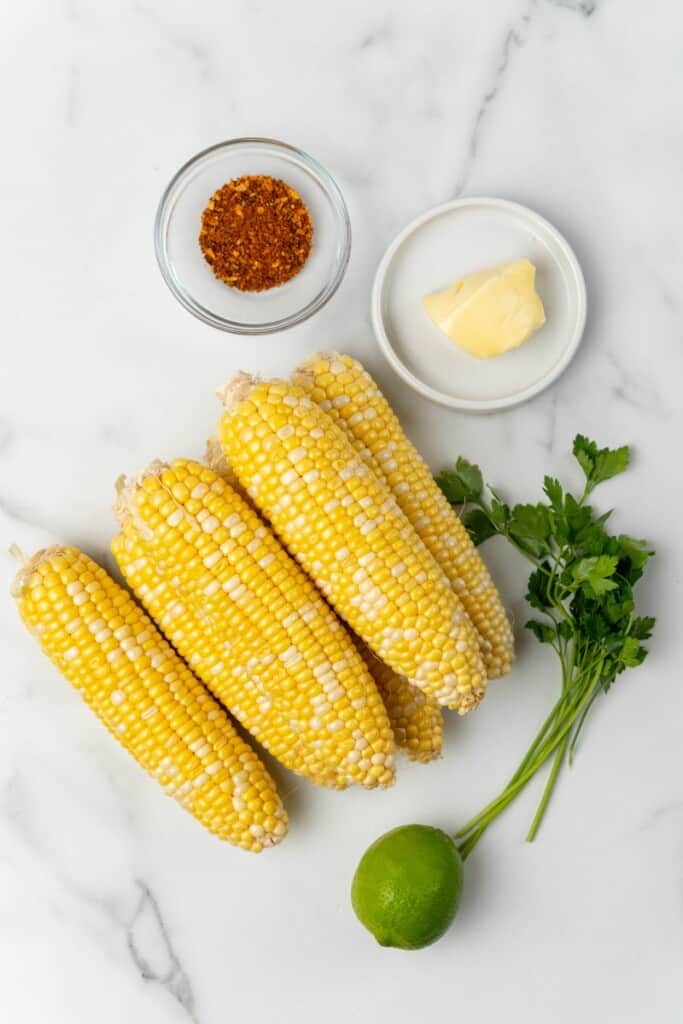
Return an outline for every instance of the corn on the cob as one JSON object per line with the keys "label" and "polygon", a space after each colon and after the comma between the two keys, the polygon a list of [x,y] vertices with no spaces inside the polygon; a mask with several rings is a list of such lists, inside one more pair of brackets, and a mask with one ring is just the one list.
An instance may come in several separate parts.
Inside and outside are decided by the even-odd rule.
{"label": "corn on the cob", "polygon": [[[434,699],[396,673],[376,657],[358,638],[354,637],[357,647],[375,682],[388,716],[396,747],[405,752],[410,760],[426,763],[438,757],[442,751],[443,721],[439,705]],[[205,462],[215,473],[223,478],[251,504],[249,497],[239,483],[222,450],[218,438],[214,436],[207,440],[205,452]]]}
{"label": "corn on the cob", "polygon": [[362,644],[361,653],[374,679],[388,713],[396,746],[406,754],[410,760],[422,763],[427,763],[441,756],[443,736],[443,719],[440,707],[434,699],[394,671],[371,652],[366,646]]}
{"label": "corn on the cob", "polygon": [[484,660],[490,679],[509,672],[514,655],[514,642],[511,627],[499,596],[487,569],[460,520],[435,482],[429,468],[405,434],[397,418],[374,381],[361,364],[349,356],[331,353],[314,355],[295,370],[293,381],[303,389],[344,428],[357,449],[374,469],[386,479],[400,506],[456,591],[480,636]]}
{"label": "corn on the cob", "polygon": [[339,613],[381,659],[443,704],[464,713],[476,706],[484,694],[486,679],[474,628],[445,577],[397,505],[388,488],[362,461],[343,430],[300,389],[281,381],[259,382],[241,373],[221,393],[226,409],[221,419],[219,435],[226,457],[250,496]]}
{"label": "corn on the cob", "polygon": [[207,439],[205,447],[204,462],[216,475],[223,478],[237,494],[254,507],[232,468],[227,461],[218,437],[214,435]]}
{"label": "corn on the cob", "polygon": [[176,647],[204,682],[255,737],[286,766],[320,784],[341,788],[351,783],[386,786],[394,782],[393,739],[387,716],[376,686],[347,634],[307,577],[257,515],[226,482],[204,465],[179,459],[168,466],[157,464],[122,490],[116,509],[123,529],[112,545],[113,553],[132,588]]}
{"label": "corn on the cob", "polygon": [[[128,583],[145,605],[151,615],[209,689],[225,703],[231,701],[234,715],[250,727],[252,736],[264,745],[290,769],[308,777],[318,784],[337,789],[346,788],[348,778],[321,760],[321,751],[306,743],[306,738],[292,728],[291,719],[263,686],[257,665],[253,664],[236,678],[232,678],[232,660],[226,665],[226,634],[220,630],[213,630],[209,618],[195,613],[179,588],[177,577],[167,571],[174,584],[167,577],[164,566],[142,542],[133,529],[128,525],[112,542],[112,551]],[[250,652],[231,644],[230,657],[238,654],[243,664],[248,665],[251,658]],[[237,687],[245,687],[236,694]]]}
{"label": "corn on the cob", "polygon": [[212,832],[231,843],[255,852],[278,842],[287,832],[287,818],[273,783],[257,755],[236,732],[232,723],[154,626],[148,616],[104,570],[76,548],[56,547],[40,551],[19,571],[12,589],[22,618],[43,649],[111,733],[161,786]]}

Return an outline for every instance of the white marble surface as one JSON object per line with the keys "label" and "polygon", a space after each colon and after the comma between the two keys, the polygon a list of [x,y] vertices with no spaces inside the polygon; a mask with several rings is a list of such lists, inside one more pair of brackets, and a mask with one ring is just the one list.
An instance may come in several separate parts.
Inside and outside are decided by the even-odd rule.
{"label": "white marble surface", "polygon": [[[681,8],[629,0],[459,0],[322,3],[264,0],[126,0],[119,4],[27,0],[4,12],[0,68],[3,138],[0,201],[3,330],[0,360],[0,574],[7,584],[14,567],[4,550],[65,539],[101,557],[108,543],[113,479],[158,455],[197,454],[218,413],[211,391],[238,366],[274,373],[320,346],[347,348],[375,368],[410,431],[435,466],[461,451],[486,466],[489,477],[516,496],[533,496],[544,472],[571,473],[568,446],[576,430],[637,446],[635,469],[604,492],[624,529],[653,539],[660,554],[641,595],[660,621],[650,661],[618,684],[596,713],[575,766],[565,777],[537,845],[521,843],[538,791],[528,793],[495,825],[469,865],[464,906],[447,940],[417,955],[379,949],[357,925],[346,898],[350,875],[364,846],[386,827],[416,819],[453,828],[492,795],[514,765],[557,686],[555,666],[533,642],[521,642],[517,668],[470,720],[449,720],[447,754],[437,766],[405,768],[392,792],[332,794],[278,773],[293,822],[288,842],[256,859],[208,837],[130,763],[32,645],[7,597],[0,599],[3,668],[0,695],[0,1015],[4,1024],[111,1024],[412,1021],[426,1019],[568,1024],[575,1021],[674,1024],[683,1018],[683,795],[679,616],[681,608],[681,177]],[[498,194],[529,203],[564,229],[583,262],[589,290],[589,325],[579,356],[557,386],[527,406],[487,419],[448,413],[415,398],[384,365],[370,333],[368,304],[372,271],[390,237],[410,216],[455,194]],[[176,167],[200,147],[239,134],[270,134],[307,148],[335,172],[349,200],[355,233],[351,266],[339,294],[314,321],[278,338],[239,341],[200,325],[176,304],[157,274],[150,229],[159,194]],[[525,575],[506,551],[488,552],[510,608],[522,620]]]}

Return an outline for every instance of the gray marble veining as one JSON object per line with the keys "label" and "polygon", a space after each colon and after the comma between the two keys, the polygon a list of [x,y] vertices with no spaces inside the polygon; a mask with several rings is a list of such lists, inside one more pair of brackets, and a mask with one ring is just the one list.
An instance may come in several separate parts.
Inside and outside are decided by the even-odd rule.
{"label": "gray marble veining", "polygon": [[[426,1013],[475,1021],[573,1024],[575,1020],[678,1024],[683,1017],[680,965],[683,950],[679,635],[683,562],[678,509],[683,493],[678,454],[683,428],[682,251],[680,99],[683,8],[624,0],[459,0],[277,4],[272,0],[130,0],[119,6],[34,1],[8,8],[1,41],[0,85],[6,158],[0,168],[0,205],[3,332],[0,347],[0,576],[8,583],[15,568],[9,545],[28,551],[59,540],[79,544],[107,564],[115,477],[138,471],[154,457],[197,456],[216,421],[213,389],[237,368],[281,374],[313,349],[344,347],[370,364],[419,447],[436,468],[461,453],[483,465],[488,478],[514,499],[533,500],[547,471],[572,481],[570,442],[578,430],[606,443],[634,443],[634,469],[603,492],[622,530],[650,538],[659,552],[644,599],[660,623],[649,661],[614,687],[594,720],[535,847],[521,843],[535,794],[519,801],[492,830],[471,868],[460,918],[446,941],[415,957],[373,947],[350,911],[346,889],[358,855],[383,829],[414,818],[454,827],[492,795],[517,761],[555,691],[554,663],[527,639],[510,681],[498,683],[477,715],[449,724],[446,756],[429,768],[403,766],[398,785],[385,794],[319,792],[280,771],[277,778],[293,822],[283,846],[253,858],[206,835],[131,764],[34,647],[8,596],[0,597],[0,947],[2,1024],[189,1024],[311,1024],[386,1019],[405,1024]],[[372,275],[385,246],[408,219],[453,195],[480,193],[518,199],[554,221],[576,248],[587,278],[589,313],[584,345],[557,385],[528,405],[492,417],[469,417],[432,407],[407,390],[383,362],[372,337],[368,309]],[[340,292],[315,320],[279,337],[247,341],[217,334],[191,318],[171,299],[156,270],[150,233],[157,200],[176,167],[202,147],[238,135],[272,135],[311,151],[337,176],[349,202],[354,230],[353,258]],[[516,624],[525,620],[525,577],[514,557],[494,543],[487,555]]]}
{"label": "gray marble veining", "polygon": [[195,1011],[195,1001],[190,981],[175,952],[157,900],[144,881],[138,880],[137,884],[140,891],[140,898],[126,931],[126,941],[132,959],[144,981],[159,984],[169,992],[186,1011],[189,1019],[199,1024]]}

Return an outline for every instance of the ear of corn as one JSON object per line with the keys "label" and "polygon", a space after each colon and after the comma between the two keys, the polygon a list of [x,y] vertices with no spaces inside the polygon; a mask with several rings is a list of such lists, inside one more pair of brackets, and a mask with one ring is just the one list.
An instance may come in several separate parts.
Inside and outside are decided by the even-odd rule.
{"label": "ear of corn", "polygon": [[484,661],[490,678],[502,675],[509,671],[514,655],[514,643],[511,627],[499,596],[487,569],[460,520],[435,482],[429,468],[404,433],[400,423],[374,381],[360,363],[348,356],[331,353],[313,356],[298,368],[292,378],[314,401],[343,427],[356,449],[374,470],[386,480],[403,511],[451,583],[480,636]]}
{"label": "ear of corn", "polygon": [[300,389],[281,381],[259,382],[241,374],[221,393],[226,409],[221,420],[219,434],[226,458],[258,507],[341,616],[384,662],[443,704],[464,713],[476,706],[484,694],[486,679],[475,631],[449,583],[397,505],[387,486],[362,461],[343,430]]}
{"label": "ear of corn", "polygon": [[234,491],[249,504],[251,504],[249,497],[226,458],[222,449],[219,438],[214,435],[207,439],[205,447],[204,462],[208,468],[218,476],[225,480]]}
{"label": "ear of corn", "polygon": [[[381,662],[358,638],[354,637],[357,648],[375,682],[388,716],[396,747],[404,752],[410,760],[427,763],[440,755],[442,747],[443,723],[440,707],[436,701]],[[205,455],[206,464],[240,493],[249,502],[248,496],[239,483],[222,450],[217,436],[207,440]]]}
{"label": "ear of corn", "polygon": [[272,781],[257,755],[241,738],[221,707],[215,702],[126,591],[115,583],[103,569],[75,548],[57,547],[38,552],[17,575],[13,590],[21,616],[46,653],[107,728],[161,786],[215,835],[247,850],[258,851],[279,841],[287,832],[287,818]]}
{"label": "ear of corn", "polygon": [[373,681],[347,634],[307,577],[257,515],[226,482],[204,465],[179,459],[168,466],[159,464],[124,489],[117,508],[123,531],[113,542],[112,551],[132,588],[203,681],[256,738],[287,767],[321,784],[341,788],[351,783],[386,786],[393,782],[393,740],[387,715]]}
{"label": "ear of corn", "polygon": [[443,736],[443,718],[439,704],[430,696],[401,676],[380,660],[363,644],[360,651],[375,681],[388,713],[396,746],[405,753],[410,760],[422,763],[433,761],[441,755]]}
{"label": "ear of corn", "polygon": [[[192,669],[205,684],[232,712],[243,723],[247,724],[252,735],[287,767],[321,785],[336,789],[345,789],[349,778],[324,761],[320,748],[307,743],[280,702],[273,702],[268,682],[262,680],[256,661],[244,647],[238,649],[226,639],[226,631],[212,628],[212,620],[195,612],[191,600],[187,600],[175,577],[144,544],[128,525],[112,542],[111,549],[128,583],[164,633],[171,638],[177,650],[186,658]],[[231,659],[225,660],[239,653],[242,665],[252,665],[233,677]]]}

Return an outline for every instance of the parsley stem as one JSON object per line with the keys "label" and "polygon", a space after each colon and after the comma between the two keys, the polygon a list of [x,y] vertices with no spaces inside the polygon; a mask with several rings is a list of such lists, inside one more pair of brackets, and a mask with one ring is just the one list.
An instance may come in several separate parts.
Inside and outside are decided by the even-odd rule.
{"label": "parsley stem", "polygon": [[[499,795],[457,832],[455,838],[461,840],[460,851],[463,858],[467,857],[493,820],[510,804],[569,735],[577,717],[594,695],[600,679],[600,671],[591,675],[589,683],[581,688],[580,700],[571,699],[550,734],[542,743],[525,770],[509,783]],[[545,801],[546,806],[550,796],[551,786]],[[560,702],[566,702],[567,694]]]}
{"label": "parsley stem", "polygon": [[587,704],[578,720],[571,742],[569,749],[569,765],[572,766],[578,740],[588,714],[592,706],[600,691],[596,690],[590,702]]}
{"label": "parsley stem", "polygon": [[565,756],[569,739],[569,733],[567,733],[557,749],[550,772],[541,799],[526,837],[526,842],[532,842],[535,838],[549,802],[552,792]]}
{"label": "parsley stem", "polygon": [[587,665],[574,676],[574,671],[576,659],[576,647],[574,645],[568,662],[562,661],[562,692],[536,736],[532,744],[514,774],[509,781],[508,785],[514,783],[525,770],[531,760],[541,744],[546,738],[549,730],[562,711],[566,712],[568,707],[568,695],[579,682],[587,670],[591,669],[593,665]]}
{"label": "parsley stem", "polygon": [[[566,695],[561,695],[526,754],[515,773],[498,796],[456,833],[456,838],[464,837],[473,829],[489,818],[491,811],[498,813],[498,805],[501,804],[500,811],[510,802],[509,794],[514,789],[514,796],[518,790],[519,784],[525,785],[537,770],[543,762],[536,763],[539,748],[551,741],[553,734],[551,727],[555,718],[562,722],[567,713],[567,700]],[[554,725],[557,731],[557,721]],[[547,732],[551,729],[549,737]]]}
{"label": "parsley stem", "polygon": [[537,751],[539,747],[546,737],[549,730],[555,721],[565,702],[565,698],[563,694],[557,700],[550,713],[541,727],[529,749],[514,774],[509,781],[508,785],[514,783],[524,771]]}
{"label": "parsley stem", "polygon": [[644,541],[608,533],[604,526],[610,514],[597,515],[588,502],[597,485],[623,472],[629,464],[629,447],[602,448],[585,436],[577,433],[571,449],[584,474],[583,492],[575,497],[556,479],[546,475],[543,488],[547,501],[509,506],[494,489],[485,485],[480,469],[461,457],[438,481],[451,504],[469,506],[463,521],[476,545],[495,535],[504,537],[533,567],[527,586],[527,602],[544,620],[532,619],[526,624],[539,641],[555,650],[561,666],[561,692],[511,778],[497,796],[459,830],[455,837],[462,856],[467,857],[492,822],[548,762],[547,778],[526,838],[532,842],[540,828],[564,764],[571,764],[584,725],[598,695],[607,691],[621,672],[642,662],[648,653],[642,642],[651,635],[654,618],[634,616],[633,588],[652,554]]}

